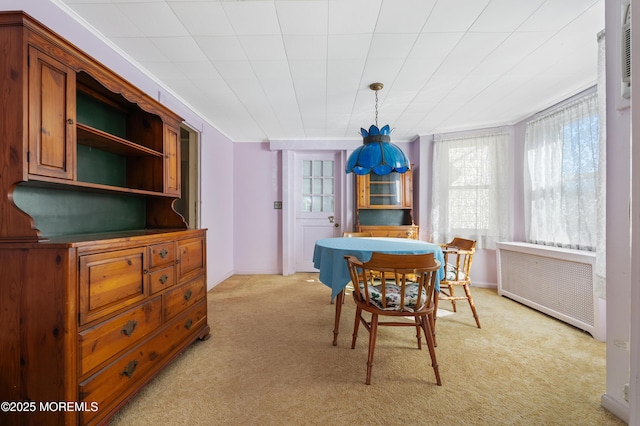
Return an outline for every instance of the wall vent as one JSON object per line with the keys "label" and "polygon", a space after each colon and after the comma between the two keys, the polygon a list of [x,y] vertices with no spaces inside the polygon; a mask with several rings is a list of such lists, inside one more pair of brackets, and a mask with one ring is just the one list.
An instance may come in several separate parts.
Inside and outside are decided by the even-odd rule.
{"label": "wall vent", "polygon": [[622,8],[622,22],[621,45],[622,49],[621,54],[622,62],[621,66],[622,72],[622,95],[624,99],[630,99],[631,75],[631,6],[630,2],[624,2]]}

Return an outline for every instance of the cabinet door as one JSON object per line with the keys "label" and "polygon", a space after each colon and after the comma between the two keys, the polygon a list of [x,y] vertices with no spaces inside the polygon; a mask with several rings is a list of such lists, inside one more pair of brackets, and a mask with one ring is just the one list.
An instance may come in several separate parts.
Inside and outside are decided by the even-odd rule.
{"label": "cabinet door", "polygon": [[147,274],[146,247],[136,247],[136,248],[111,251],[80,256],[79,265],[79,297],[80,324],[82,325],[138,302],[145,298],[147,294],[145,280]]}
{"label": "cabinet door", "polygon": [[394,172],[387,175],[380,175],[370,174],[357,176],[357,208],[389,209],[402,208],[412,208],[412,172],[410,170],[402,174]]}
{"label": "cabinet door", "polygon": [[190,238],[192,239],[179,240],[177,254],[178,252],[178,270],[177,274],[179,283],[185,282],[189,279],[204,274],[206,263],[206,246],[204,238]]}
{"label": "cabinet door", "polygon": [[181,188],[180,171],[180,140],[178,130],[165,124],[164,141],[165,156],[164,160],[165,168],[165,185],[164,192],[168,194],[180,196]]}
{"label": "cabinet door", "polygon": [[68,179],[75,179],[76,136],[75,131],[75,98],[76,94],[75,71],[33,47],[29,47],[29,174]]}

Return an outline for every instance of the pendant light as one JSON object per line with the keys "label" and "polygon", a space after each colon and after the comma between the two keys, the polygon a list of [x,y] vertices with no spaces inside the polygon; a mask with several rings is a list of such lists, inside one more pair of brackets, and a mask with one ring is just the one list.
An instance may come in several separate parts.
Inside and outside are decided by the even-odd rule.
{"label": "pendant light", "polygon": [[358,175],[365,175],[370,173],[374,173],[378,175],[384,175],[394,172],[403,173],[410,169],[410,165],[408,159],[399,147],[394,144],[390,143],[390,136],[391,130],[388,124],[379,129],[378,124],[378,91],[383,88],[383,83],[373,83],[368,87],[375,92],[375,125],[371,125],[368,130],[361,128],[360,132],[363,137],[363,145],[357,148],[349,157],[345,169],[346,173],[354,173]]}

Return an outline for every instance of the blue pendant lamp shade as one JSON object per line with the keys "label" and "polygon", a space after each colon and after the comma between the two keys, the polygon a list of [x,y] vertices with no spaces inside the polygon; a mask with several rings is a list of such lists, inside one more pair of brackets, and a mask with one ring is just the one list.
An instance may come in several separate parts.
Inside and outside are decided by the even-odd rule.
{"label": "blue pendant lamp shade", "polygon": [[386,125],[379,130],[377,126],[371,125],[368,131],[361,127],[361,133],[363,137],[363,145],[357,148],[349,157],[346,166],[346,173],[354,173],[358,175],[365,175],[373,172],[378,175],[385,175],[394,171],[400,173],[406,172],[410,167],[408,159],[399,147],[394,144],[390,143],[390,135],[391,131],[389,125]]}
{"label": "blue pendant lamp shade", "polygon": [[374,173],[378,175],[386,175],[392,172],[404,173],[411,167],[407,158],[400,148],[390,142],[390,136],[391,130],[388,124],[380,129],[377,127],[378,109],[378,90],[383,88],[383,83],[374,83],[369,86],[370,89],[375,91],[375,125],[371,125],[368,131],[361,127],[361,133],[363,137],[363,145],[356,149],[348,158],[345,170],[347,174],[352,172],[358,175],[365,175],[370,173]]}

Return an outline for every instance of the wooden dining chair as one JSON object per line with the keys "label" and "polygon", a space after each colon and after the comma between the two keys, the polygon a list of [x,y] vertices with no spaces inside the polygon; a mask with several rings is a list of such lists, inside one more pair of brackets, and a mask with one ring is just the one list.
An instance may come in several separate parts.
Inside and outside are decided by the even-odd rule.
{"label": "wooden dining chair", "polygon": [[342,236],[347,238],[358,237],[371,237],[373,236],[371,232],[344,232]]}
{"label": "wooden dining chair", "polygon": [[[433,369],[435,373],[437,385],[441,385],[441,381],[436,358],[433,330],[434,321],[436,276],[441,263],[434,258],[433,253],[423,254],[389,254],[374,252],[369,262],[362,262],[354,256],[345,255],[354,289],[352,293],[356,306],[356,311],[352,343],[352,350],[355,348],[360,323],[369,331],[369,345],[367,362],[366,385],[371,384],[371,377],[378,326],[400,326],[413,327],[416,331],[418,348],[422,349],[422,332],[425,336]],[[363,315],[364,311],[372,314],[369,322]],[[406,321],[405,317],[413,317],[413,322]],[[416,281],[410,281],[409,276],[417,277]],[[389,317],[389,319],[380,321],[378,317]]]}
{"label": "wooden dining chair", "polygon": [[[445,276],[440,282],[440,292],[435,302],[437,313],[438,305],[440,300],[451,300],[453,312],[457,312],[456,305],[456,301],[463,300],[467,300],[478,328],[481,328],[475,305],[470,290],[471,281],[470,274],[471,267],[477,241],[469,239],[455,237],[451,242],[440,245],[443,251],[445,266]],[[464,295],[455,295],[455,287],[462,287],[464,291]]]}

